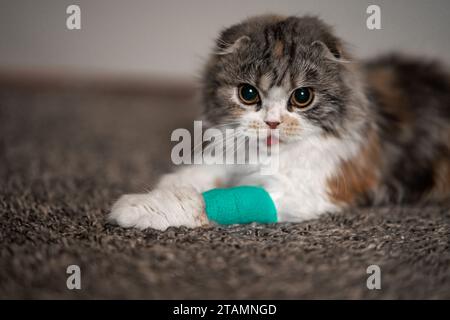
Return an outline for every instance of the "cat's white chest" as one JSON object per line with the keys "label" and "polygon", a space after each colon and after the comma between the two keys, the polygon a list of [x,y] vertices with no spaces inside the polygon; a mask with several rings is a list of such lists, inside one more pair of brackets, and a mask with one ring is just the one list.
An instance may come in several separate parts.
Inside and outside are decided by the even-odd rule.
{"label": "cat's white chest", "polygon": [[[328,180],[339,170],[340,161],[353,153],[353,149],[348,149],[348,145],[340,145],[334,141],[320,141],[318,145],[300,144],[295,148],[284,150],[278,155],[278,169],[271,174],[264,174],[256,167],[241,168],[233,171],[230,175],[230,185],[258,185],[264,187],[269,193],[277,206],[279,221],[300,221],[316,217],[320,213],[338,211],[339,207],[330,200]],[[324,149],[328,151],[329,156],[324,156]]]}

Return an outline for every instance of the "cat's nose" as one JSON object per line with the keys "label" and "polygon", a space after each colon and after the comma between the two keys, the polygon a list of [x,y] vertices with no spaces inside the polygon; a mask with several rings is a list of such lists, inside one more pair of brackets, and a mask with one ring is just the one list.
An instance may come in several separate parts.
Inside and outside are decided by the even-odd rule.
{"label": "cat's nose", "polygon": [[271,129],[275,129],[279,126],[277,125],[280,125],[280,122],[274,121],[265,121],[265,122],[270,128]]}

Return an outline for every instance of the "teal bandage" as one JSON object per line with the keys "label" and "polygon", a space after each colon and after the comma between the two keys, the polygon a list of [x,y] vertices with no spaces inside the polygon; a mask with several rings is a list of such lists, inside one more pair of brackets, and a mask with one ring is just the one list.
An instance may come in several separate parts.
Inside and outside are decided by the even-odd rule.
{"label": "teal bandage", "polygon": [[217,223],[226,225],[231,224],[244,224],[253,222],[264,223],[277,223],[277,213],[275,205],[267,191],[260,187],[252,186],[241,186],[225,189],[214,189],[204,192],[203,195],[208,219]]}

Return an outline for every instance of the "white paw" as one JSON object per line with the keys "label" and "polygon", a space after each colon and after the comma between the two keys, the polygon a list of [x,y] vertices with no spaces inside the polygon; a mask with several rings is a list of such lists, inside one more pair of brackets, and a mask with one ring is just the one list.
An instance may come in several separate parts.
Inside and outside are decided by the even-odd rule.
{"label": "white paw", "polygon": [[149,201],[149,194],[131,194],[121,196],[118,201],[114,204],[108,217],[108,220],[121,226],[126,228],[135,227],[140,229],[151,228],[160,230],[164,230],[169,227],[167,219],[163,215],[159,214],[146,205]]}
{"label": "white paw", "polygon": [[126,228],[134,227],[140,229],[150,228],[160,230],[165,230],[171,226],[180,227],[178,226],[197,227],[208,222],[204,213],[204,208],[202,196],[194,190],[184,188],[174,190],[164,189],[158,189],[146,194],[137,194],[123,195],[113,206],[108,218],[110,222],[114,223]]}

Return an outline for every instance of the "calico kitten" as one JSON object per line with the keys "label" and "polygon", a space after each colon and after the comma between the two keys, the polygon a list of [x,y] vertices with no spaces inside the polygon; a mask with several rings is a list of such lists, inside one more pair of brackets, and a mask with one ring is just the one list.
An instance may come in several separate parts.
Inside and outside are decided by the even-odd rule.
{"label": "calico kitten", "polygon": [[279,169],[276,175],[266,176],[251,168],[200,165],[185,167],[163,177],[155,189],[147,194],[122,196],[113,207],[108,219],[124,227],[151,228],[163,230],[170,226],[198,227],[209,223],[204,211],[201,192],[220,186],[260,185],[270,193],[277,207],[279,221],[300,221],[313,218],[325,212],[336,212],[350,206],[398,202],[437,201],[445,200],[450,194],[450,79],[437,64],[395,56],[387,57],[359,65],[346,50],[341,40],[335,36],[330,27],[315,17],[258,16],[233,26],[222,32],[205,70],[203,80],[204,115],[211,126],[240,128],[244,132],[266,129],[275,131],[270,142],[279,144]]}

